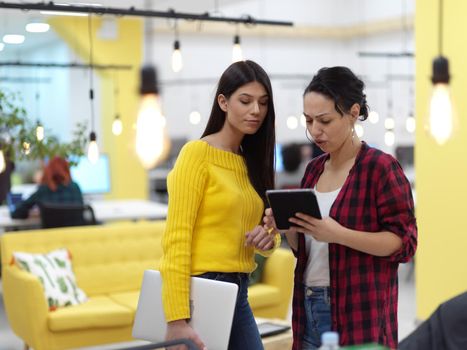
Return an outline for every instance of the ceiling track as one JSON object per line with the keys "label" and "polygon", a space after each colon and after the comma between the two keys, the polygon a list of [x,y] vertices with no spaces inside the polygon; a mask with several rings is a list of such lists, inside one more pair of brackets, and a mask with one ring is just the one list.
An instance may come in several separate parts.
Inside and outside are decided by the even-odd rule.
{"label": "ceiling track", "polygon": [[288,21],[266,20],[253,18],[252,16],[234,17],[212,16],[207,12],[199,14],[178,12],[174,10],[163,11],[143,10],[137,9],[133,7],[127,8],[119,8],[95,6],[59,5],[52,2],[44,3],[25,3],[27,2],[18,3],[0,2],[0,8],[24,10],[29,10],[50,11],[71,13],[105,15],[128,16],[144,17],[165,18],[185,20],[195,21],[222,22],[250,25],[290,26],[293,26],[293,22]]}

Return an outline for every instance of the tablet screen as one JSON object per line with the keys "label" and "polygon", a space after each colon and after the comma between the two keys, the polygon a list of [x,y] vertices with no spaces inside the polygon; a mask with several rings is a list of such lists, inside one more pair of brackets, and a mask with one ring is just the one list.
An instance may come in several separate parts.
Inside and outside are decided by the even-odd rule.
{"label": "tablet screen", "polygon": [[286,190],[269,190],[265,192],[273,212],[274,217],[278,229],[283,230],[288,229],[291,225],[289,218],[294,217],[297,212],[301,212],[308,215],[321,219],[321,215],[317,199],[312,189],[290,189]]}

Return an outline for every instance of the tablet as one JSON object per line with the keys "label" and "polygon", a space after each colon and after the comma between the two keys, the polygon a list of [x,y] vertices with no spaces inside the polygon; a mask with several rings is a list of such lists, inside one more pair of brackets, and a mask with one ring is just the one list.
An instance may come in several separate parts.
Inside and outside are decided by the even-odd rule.
{"label": "tablet", "polygon": [[266,194],[269,204],[272,209],[277,228],[280,230],[287,230],[292,224],[288,221],[290,217],[294,217],[297,212],[300,212],[320,219],[322,218],[316,196],[312,189],[287,189],[283,190],[267,190]]}

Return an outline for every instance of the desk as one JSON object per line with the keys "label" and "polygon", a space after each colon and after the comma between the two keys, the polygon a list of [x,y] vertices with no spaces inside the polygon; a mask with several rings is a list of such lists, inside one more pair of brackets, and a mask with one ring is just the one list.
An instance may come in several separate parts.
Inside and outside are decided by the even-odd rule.
{"label": "desk", "polygon": [[145,200],[131,199],[125,200],[93,200],[89,203],[93,208],[97,221],[106,222],[120,220],[135,220],[146,219],[150,220],[165,219],[167,215],[168,206],[162,203]]}
{"label": "desk", "polygon": [[[146,219],[153,220],[166,218],[168,208],[166,204],[144,200],[134,199],[129,199],[125,200],[91,200],[89,203],[93,208],[96,219],[101,222],[105,222],[121,220],[135,220]],[[40,219],[37,213],[26,219],[11,219],[7,206],[0,206],[0,228],[6,231],[11,230],[20,230],[40,227]]]}

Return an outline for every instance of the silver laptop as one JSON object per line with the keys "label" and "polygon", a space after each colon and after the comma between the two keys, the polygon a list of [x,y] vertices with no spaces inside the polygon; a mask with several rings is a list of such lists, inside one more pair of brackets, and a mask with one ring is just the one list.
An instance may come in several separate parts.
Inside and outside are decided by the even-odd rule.
{"label": "silver laptop", "polygon": [[[191,277],[191,286],[190,305],[192,310],[189,324],[197,333],[209,350],[226,350],[228,346],[236,301],[238,288],[237,284],[207,279]],[[164,341],[166,332],[166,322],[162,302],[162,295],[161,291],[162,283],[160,272],[155,270],[145,270],[132,332],[133,338],[147,340],[155,343]]]}

